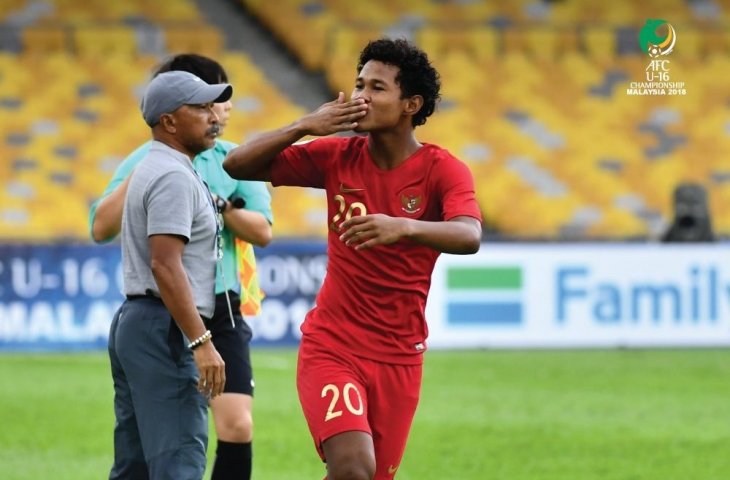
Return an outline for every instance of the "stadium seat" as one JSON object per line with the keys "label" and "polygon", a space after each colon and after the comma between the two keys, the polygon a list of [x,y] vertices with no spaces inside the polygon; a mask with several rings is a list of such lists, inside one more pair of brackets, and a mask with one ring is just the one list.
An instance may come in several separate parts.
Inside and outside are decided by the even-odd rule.
{"label": "stadium seat", "polygon": [[303,189],[295,187],[276,187],[272,193],[272,207],[276,216],[273,226],[273,235],[278,238],[285,237],[299,237],[322,238],[327,234],[327,218],[326,201],[323,190],[311,189]]}
{"label": "stadium seat", "polygon": [[610,28],[603,27],[601,28],[590,28],[583,32],[584,47],[588,55],[595,60],[612,60],[616,54],[616,41],[615,32]]}
{"label": "stadium seat", "polygon": [[536,58],[547,60],[552,60],[557,58],[560,48],[560,32],[554,29],[544,28],[533,28],[525,30],[523,34],[525,38],[525,47],[529,54]]}
{"label": "stadium seat", "polygon": [[182,26],[178,24],[170,27],[165,27],[163,31],[165,43],[168,52],[172,54],[177,53],[197,53],[215,58],[220,55],[224,48],[224,38],[218,29],[202,24],[191,24]]}
{"label": "stadium seat", "polygon": [[74,29],[73,34],[74,47],[77,54],[82,57],[94,57],[119,56],[129,58],[134,57],[137,53],[137,46],[134,32],[130,27],[116,25],[107,27],[78,27]]}
{"label": "stadium seat", "polygon": [[67,52],[69,48],[69,32],[65,27],[59,26],[52,26],[29,27],[22,29],[21,33],[22,53],[25,55],[46,55],[50,53],[56,53]]}
{"label": "stadium seat", "polygon": [[475,27],[467,28],[436,28],[424,27],[418,30],[416,38],[417,43],[426,51],[437,57],[447,56],[451,53],[464,52],[471,56],[474,61],[480,62],[495,58],[499,48],[499,41],[497,33],[493,29]]}

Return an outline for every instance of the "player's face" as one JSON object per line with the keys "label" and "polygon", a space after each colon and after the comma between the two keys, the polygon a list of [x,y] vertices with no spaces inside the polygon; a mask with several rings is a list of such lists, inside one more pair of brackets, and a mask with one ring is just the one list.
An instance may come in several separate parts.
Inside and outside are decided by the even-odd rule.
{"label": "player's face", "polygon": [[222,103],[217,103],[213,104],[213,110],[218,117],[218,122],[220,130],[219,135],[222,135],[225,127],[230,116],[230,112],[233,106],[231,99],[227,101]]}
{"label": "player's face", "polygon": [[404,118],[403,114],[407,99],[401,99],[401,87],[395,82],[399,71],[398,67],[370,59],[363,67],[359,73],[351,96],[352,100],[361,98],[365,100],[368,105],[368,110],[366,115],[358,121],[358,126],[354,131],[367,132],[390,129],[396,127]]}
{"label": "player's face", "polygon": [[170,115],[173,117],[175,129],[175,136],[186,150],[190,153],[197,154],[214,146],[215,140],[220,133],[219,120],[217,115],[214,110],[214,103],[194,105],[183,105]]}

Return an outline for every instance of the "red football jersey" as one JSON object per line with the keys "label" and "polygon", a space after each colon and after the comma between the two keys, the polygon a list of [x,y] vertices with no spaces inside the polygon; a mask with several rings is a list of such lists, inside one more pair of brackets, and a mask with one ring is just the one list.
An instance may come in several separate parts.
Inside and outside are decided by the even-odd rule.
{"label": "red football jersey", "polygon": [[421,364],[428,331],[424,312],[434,264],[440,252],[404,239],[395,243],[358,251],[341,241],[336,227],[352,216],[378,213],[427,221],[443,221],[459,216],[468,216],[482,220],[475,196],[473,177],[467,166],[438,146],[426,144],[392,171],[380,169],[369,155],[367,136],[352,137],[327,137],[292,145],[279,154],[272,163],[271,178],[273,185],[305,186],[325,189],[328,203],[328,261],[327,274],[313,309],[309,312],[302,326],[303,334],[339,349],[346,349],[359,356],[379,361],[404,364]]}

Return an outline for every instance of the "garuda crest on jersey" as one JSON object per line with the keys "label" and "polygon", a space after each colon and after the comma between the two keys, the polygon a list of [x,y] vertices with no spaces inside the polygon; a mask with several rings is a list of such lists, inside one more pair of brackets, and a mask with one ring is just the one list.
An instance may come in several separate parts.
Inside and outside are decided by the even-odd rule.
{"label": "garuda crest on jersey", "polygon": [[423,203],[423,194],[418,190],[414,188],[410,188],[403,191],[400,195],[401,209],[406,213],[412,215],[417,213],[421,211]]}

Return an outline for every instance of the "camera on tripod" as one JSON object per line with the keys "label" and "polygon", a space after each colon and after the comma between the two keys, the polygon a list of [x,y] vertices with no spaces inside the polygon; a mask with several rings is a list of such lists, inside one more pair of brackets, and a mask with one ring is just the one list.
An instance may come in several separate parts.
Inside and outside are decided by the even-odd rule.
{"label": "camera on tripod", "polygon": [[678,184],[674,191],[674,219],[662,237],[663,242],[713,242],[715,238],[712,226],[707,189],[702,184],[686,182]]}
{"label": "camera on tripod", "polygon": [[[216,196],[215,204],[217,212],[221,214],[225,211],[227,202],[226,199],[219,196]],[[245,207],[245,200],[240,197],[232,197],[228,200],[231,204],[232,208],[240,209]]]}

